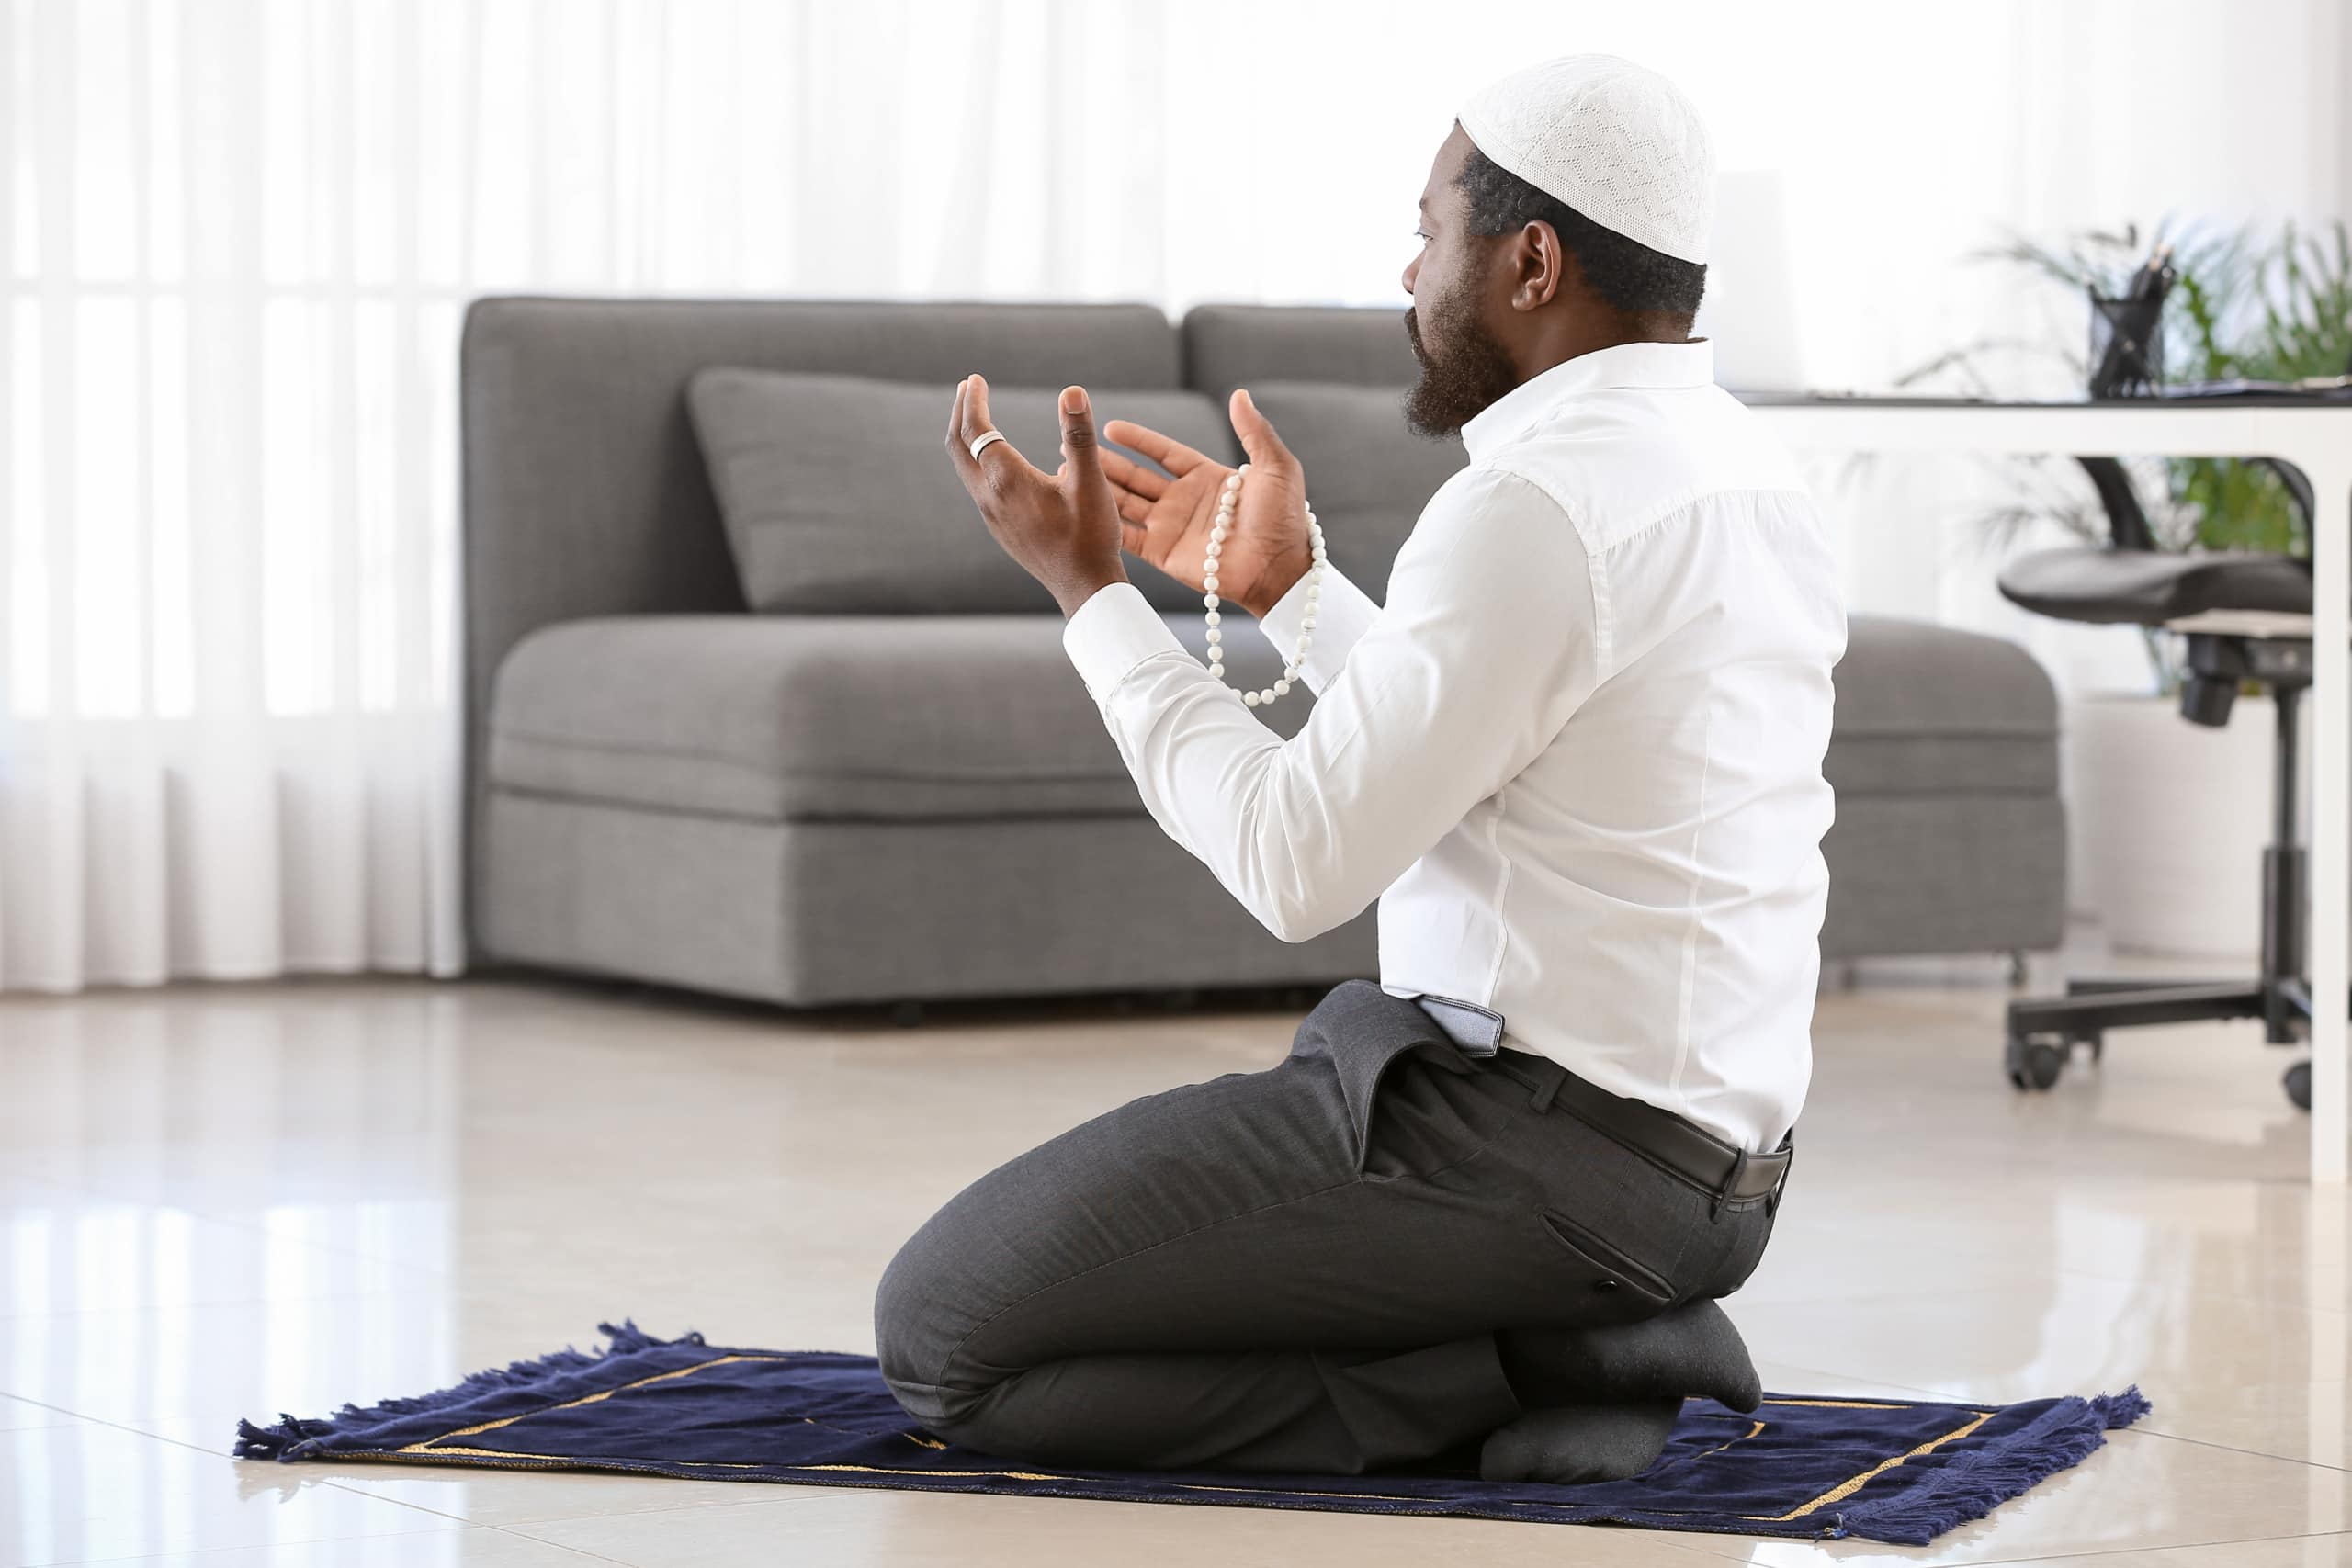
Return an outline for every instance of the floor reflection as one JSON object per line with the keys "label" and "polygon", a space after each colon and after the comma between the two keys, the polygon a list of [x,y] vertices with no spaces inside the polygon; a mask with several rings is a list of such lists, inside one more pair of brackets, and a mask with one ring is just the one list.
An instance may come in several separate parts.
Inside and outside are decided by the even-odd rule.
{"label": "floor reflection", "polygon": [[[910,1032],[558,987],[373,984],[206,988],[0,1006],[0,1563],[250,1551],[255,1562],[689,1562],[796,1544],[810,1562],[926,1551],[1027,1563],[965,1500],[596,1477],[237,1466],[222,1458],[238,1417],[306,1414],[447,1386],[477,1369],[594,1340],[604,1317],[739,1343],[871,1349],[872,1284],[899,1240],[973,1176],[1099,1111],[1158,1089],[1279,1060],[1296,1021],[1288,1013],[945,1017]],[[1998,988],[1954,986],[1826,995],[1798,1163],[1771,1254],[1731,1309],[1763,1361],[1822,1387],[2002,1399],[2143,1385],[2157,1413],[2110,1454],[1969,1533],[1958,1554],[2008,1559],[2349,1529],[2352,1228],[2345,1195],[2303,1185],[2305,1122],[2277,1095],[2275,1060],[2225,1031],[2137,1039],[2047,1096],[2016,1097],[1997,1075]],[[1254,1549],[1370,1561],[1360,1524],[1206,1510],[1041,1505],[1022,1514],[1032,1545],[1059,1541],[1069,1561],[1267,1562]],[[1573,1544],[1589,1562],[1818,1561],[1817,1550],[1597,1532]],[[1482,1562],[1559,1543],[1510,1526],[1475,1540]]]}

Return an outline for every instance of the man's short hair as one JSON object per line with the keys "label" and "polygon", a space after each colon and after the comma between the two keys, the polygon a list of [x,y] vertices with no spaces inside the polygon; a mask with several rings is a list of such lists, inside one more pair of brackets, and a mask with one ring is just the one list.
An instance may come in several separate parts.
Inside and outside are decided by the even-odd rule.
{"label": "man's short hair", "polygon": [[1536,220],[1549,222],[1577,263],[1585,280],[1610,307],[1628,314],[1661,314],[1687,322],[1695,316],[1704,288],[1706,265],[1669,256],[1593,221],[1550,195],[1497,164],[1473,145],[1456,182],[1464,194],[1471,232],[1491,236],[1511,233]]}

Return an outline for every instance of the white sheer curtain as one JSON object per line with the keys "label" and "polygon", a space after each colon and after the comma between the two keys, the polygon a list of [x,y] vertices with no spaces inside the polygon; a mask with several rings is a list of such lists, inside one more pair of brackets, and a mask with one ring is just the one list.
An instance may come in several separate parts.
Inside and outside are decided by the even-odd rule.
{"label": "white sheer curtain", "polygon": [[[1464,91],[1518,62],[1576,49],[1620,51],[1675,73],[1711,113],[1727,167],[1778,171],[1792,239],[1792,310],[1817,381],[1871,385],[2015,311],[1996,280],[1957,264],[2000,220],[2046,228],[2185,210],[2332,215],[2346,209],[2352,32],[2336,0],[2108,0],[2068,7],[1558,4],[1052,0],[836,4],[684,0],[0,0],[0,989],[368,969],[449,973],[461,964],[456,850],[454,348],[464,300],[495,291],[1151,299],[1176,310],[1204,298],[1395,303],[1426,164]],[[1933,539],[1845,521],[1858,595],[1930,614],[1965,600]]]}

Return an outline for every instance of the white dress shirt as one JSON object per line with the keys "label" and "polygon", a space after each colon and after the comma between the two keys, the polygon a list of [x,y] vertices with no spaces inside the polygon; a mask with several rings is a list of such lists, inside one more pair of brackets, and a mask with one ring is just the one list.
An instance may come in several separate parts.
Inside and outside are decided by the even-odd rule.
{"label": "white dress shirt", "polygon": [[[1515,389],[1464,427],[1470,463],[1434,495],[1395,559],[1385,608],[1329,567],[1304,676],[1317,698],[1300,733],[1284,742],[1180,642],[1135,586],[1112,583],[1087,599],[1064,627],[1064,644],[1157,821],[1281,940],[1305,942],[1379,902],[1380,984],[1393,995],[1457,998],[1502,1015],[1500,1043],[1549,1056],[1600,1088],[1668,1109],[1751,1151],[1773,1148],[1797,1119],[1808,1085],[1832,793],[1821,772],[1846,626],[1831,552],[1794,463],[1713,380],[1711,344],[1619,345],[1568,360]],[[1261,629],[1287,655],[1306,610],[1303,578],[1266,615]]]}

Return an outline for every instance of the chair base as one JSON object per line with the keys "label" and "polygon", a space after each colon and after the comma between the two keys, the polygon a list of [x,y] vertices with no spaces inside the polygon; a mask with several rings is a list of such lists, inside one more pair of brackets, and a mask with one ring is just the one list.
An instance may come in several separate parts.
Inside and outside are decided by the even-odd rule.
{"label": "chair base", "polygon": [[[2047,1090],[2060,1079],[2073,1046],[2088,1045],[2094,1061],[2101,1058],[2106,1030],[2172,1023],[2250,1019],[2262,1020],[2268,1043],[2292,1045],[2306,1040],[2312,1009],[2307,985],[2299,977],[2243,982],[2153,982],[2143,979],[2079,979],[2069,981],[2065,997],[2020,999],[2008,1005],[2005,1069],[2013,1085],[2020,1090]],[[2310,1065],[2306,1060],[2288,1069],[2284,1082],[2290,1100],[2307,1111],[2310,1104]]]}
{"label": "chair base", "polygon": [[[2107,1029],[2259,1018],[2270,1044],[2295,1044],[2308,1038],[2312,1009],[2306,975],[2308,857],[2299,840],[2297,713],[2311,679],[2310,643],[2192,632],[2181,694],[2183,717],[2209,728],[2225,724],[2240,687],[2252,681],[2274,694],[2273,835],[2264,853],[2260,978],[2236,982],[2072,981],[2064,998],[2018,999],[2008,1007],[2005,1070],[2018,1090],[2048,1089],[2061,1077],[2073,1046],[2086,1043],[2098,1060]],[[2289,1097],[2300,1109],[2311,1108],[2310,1062],[2290,1066],[2283,1079]]]}

